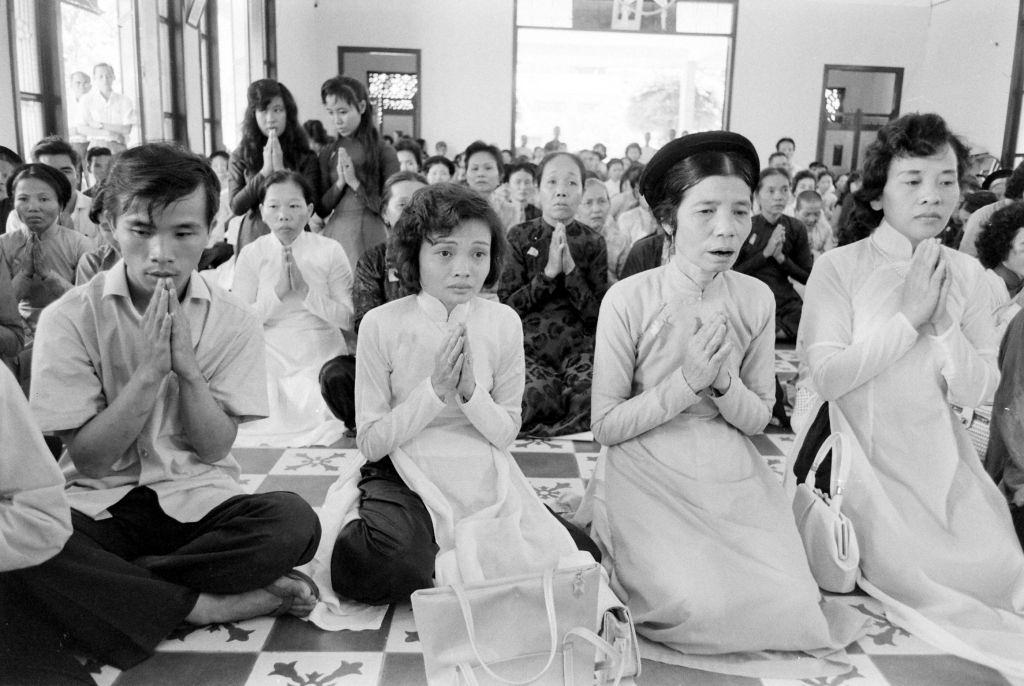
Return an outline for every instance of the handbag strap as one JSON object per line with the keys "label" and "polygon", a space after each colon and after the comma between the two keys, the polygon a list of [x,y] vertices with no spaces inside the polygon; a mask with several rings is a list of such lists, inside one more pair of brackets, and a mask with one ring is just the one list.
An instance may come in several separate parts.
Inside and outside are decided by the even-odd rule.
{"label": "handbag strap", "polygon": [[816,472],[831,449],[832,457],[830,488],[830,508],[839,513],[850,469],[850,465],[845,453],[847,439],[841,432],[833,432],[823,442],[819,448],[803,482],[813,488],[815,481]]}
{"label": "handbag strap", "polygon": [[497,681],[514,686],[523,686],[536,680],[549,669],[557,653],[558,644],[557,637],[557,626],[554,602],[553,580],[554,574],[554,569],[546,569],[543,576],[543,593],[550,637],[550,645],[548,658],[544,666],[536,675],[520,681],[506,679],[498,675],[486,664],[479,651],[476,638],[472,610],[464,588],[461,584],[453,584],[453,589],[458,600],[465,624],[470,645],[481,668],[490,676]]}
{"label": "handbag strap", "polygon": [[[612,668],[616,670],[616,675],[613,682],[613,686],[619,686],[624,675],[625,667],[625,661],[613,645],[597,634],[584,628],[577,627],[567,631],[566,635],[563,639],[563,646],[575,637],[583,639],[594,646],[610,660]],[[566,674],[565,682],[567,685],[573,683]]]}

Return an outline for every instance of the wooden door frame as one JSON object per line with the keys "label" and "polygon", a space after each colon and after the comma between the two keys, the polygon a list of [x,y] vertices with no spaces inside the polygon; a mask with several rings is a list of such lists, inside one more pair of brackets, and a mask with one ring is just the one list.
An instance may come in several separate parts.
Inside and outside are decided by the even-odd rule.
{"label": "wooden door frame", "polygon": [[[866,73],[890,73],[895,75],[893,104],[892,109],[889,113],[862,113],[862,116],[877,116],[888,115],[890,122],[899,116],[901,104],[904,73],[904,67],[894,67],[859,65],[825,64],[823,70],[823,77],[822,86],[819,92],[819,127],[815,159],[824,161],[824,152],[825,136],[827,128],[827,112],[825,106],[824,92],[828,87],[830,71],[848,71]],[[851,154],[851,168],[855,168],[860,138],[859,129],[854,133],[855,144]]]}

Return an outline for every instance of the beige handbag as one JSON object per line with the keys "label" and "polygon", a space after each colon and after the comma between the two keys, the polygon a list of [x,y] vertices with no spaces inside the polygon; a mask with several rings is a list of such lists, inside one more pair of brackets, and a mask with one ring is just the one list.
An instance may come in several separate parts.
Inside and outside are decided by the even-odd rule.
{"label": "beige handbag", "polygon": [[[840,510],[850,469],[849,440],[843,434],[836,432],[828,436],[818,450],[804,481],[797,486],[792,505],[797,527],[801,536],[811,571],[820,589],[838,593],[845,593],[853,590],[859,577],[859,548],[852,523]],[[832,470],[829,494],[825,494],[815,488],[816,471],[830,450],[832,451]]]}
{"label": "beige handbag", "polygon": [[600,653],[609,660],[609,669],[617,674],[621,670],[616,650],[596,634],[598,593],[602,569],[594,564],[478,583],[420,590],[412,594],[412,607],[423,651],[427,680],[431,686],[446,686],[488,684],[572,686],[592,686],[595,678],[596,655]]}

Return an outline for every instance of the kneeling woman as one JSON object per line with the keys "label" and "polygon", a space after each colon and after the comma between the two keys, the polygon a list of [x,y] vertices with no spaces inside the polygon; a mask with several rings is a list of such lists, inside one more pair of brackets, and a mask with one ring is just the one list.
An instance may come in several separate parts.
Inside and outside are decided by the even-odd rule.
{"label": "kneeling woman", "polygon": [[703,656],[764,650],[830,652],[853,640],[864,622],[841,608],[825,617],[784,490],[749,439],[767,426],[774,400],[773,353],[775,333],[773,296],[766,285],[730,269],[751,229],[752,190],[757,180],[758,156],[749,141],[734,133],[708,132],[683,137],[661,148],[648,166],[640,188],[674,246],[671,262],[613,285],[603,301],[597,330],[592,410],[594,438],[608,447],[604,489],[595,500],[594,534],[609,556],[613,588],[628,602],[640,633],[677,651]]}
{"label": "kneeling woman", "polygon": [[575,551],[574,536],[597,553],[584,534],[568,530],[540,501],[508,451],[519,430],[524,378],[524,358],[521,321],[510,307],[477,297],[482,288],[494,285],[506,250],[503,227],[486,199],[470,190],[450,183],[422,188],[412,196],[389,238],[395,268],[404,285],[415,293],[372,309],[361,322],[356,359],[357,446],[367,462],[357,480],[340,480],[328,495],[323,510],[326,540],[335,541],[317,553],[323,569],[329,566],[331,587],[340,596],[375,605],[401,600],[417,589],[458,580],[475,581],[554,567],[560,558]]}
{"label": "kneeling woman", "polygon": [[307,180],[296,172],[281,170],[272,173],[261,188],[259,201],[263,219],[272,234],[261,236],[241,250],[236,263],[233,292],[252,306],[262,321],[266,347],[270,417],[239,425],[235,446],[266,445],[284,447],[331,445],[345,434],[345,424],[333,417],[320,393],[318,374],[324,362],[348,351],[343,332],[351,331],[352,311],[352,273],[343,249],[335,240],[303,230],[313,212],[314,192]]}
{"label": "kneeling woman", "polygon": [[508,235],[511,253],[502,275],[499,298],[518,312],[522,319],[525,334],[527,387],[524,408],[523,433],[539,436],[557,436],[586,431],[589,414],[589,399],[593,357],[593,337],[601,298],[607,288],[608,276],[606,243],[600,233],[573,219],[581,200],[585,170],[579,159],[568,153],[551,153],[539,165],[541,217],[512,228]]}

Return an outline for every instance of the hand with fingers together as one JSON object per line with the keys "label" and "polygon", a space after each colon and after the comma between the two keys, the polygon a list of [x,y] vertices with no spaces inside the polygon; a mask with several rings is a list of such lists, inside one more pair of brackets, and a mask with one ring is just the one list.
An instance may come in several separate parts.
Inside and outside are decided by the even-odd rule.
{"label": "hand with fingers together", "polygon": [[926,326],[932,335],[939,335],[947,331],[955,323],[948,311],[948,303],[949,293],[954,279],[951,264],[946,254],[942,251],[940,242],[939,247],[939,264],[936,271],[941,271],[941,282],[935,308]]}
{"label": "hand with fingers together", "polygon": [[283,301],[287,295],[292,289],[292,283],[290,265],[291,252],[289,247],[285,246],[282,250],[282,260],[281,267],[277,281],[274,288],[274,292],[278,299]]}
{"label": "hand with fingers together", "polygon": [[356,175],[354,163],[347,151],[342,147],[338,147],[337,154],[336,169],[338,177],[337,184],[339,189],[343,189],[346,185],[350,187],[355,191],[359,189],[360,183]]}
{"label": "hand with fingers together", "polygon": [[777,262],[782,263],[785,259],[783,252],[785,241],[785,227],[780,224],[773,231],[767,243],[763,253],[766,258],[774,258]]}
{"label": "hand with fingers together", "polygon": [[468,402],[472,397],[477,386],[473,366],[473,356],[465,332],[463,334],[463,361],[457,386],[460,397],[463,403]]}
{"label": "hand with fingers together", "polygon": [[171,366],[176,375],[183,381],[195,381],[203,378],[195,353],[192,342],[191,329],[184,310],[179,302],[173,282],[168,278],[164,282],[164,289],[167,295],[168,312],[171,320],[170,344]]}
{"label": "hand with fingers together", "polygon": [[562,264],[561,268],[563,274],[568,275],[572,273],[576,266],[570,248],[564,225],[562,225]]}
{"label": "hand with fingers together", "polygon": [[309,289],[308,285],[304,278],[295,258],[290,246],[286,246],[284,255],[285,267],[288,273],[290,285],[290,290],[304,299],[308,295]]}
{"label": "hand with fingers together", "polygon": [[937,239],[928,239],[919,243],[912,256],[909,270],[903,285],[900,310],[915,329],[920,330],[928,324],[930,331],[935,331],[936,315],[943,325],[948,318],[945,302],[949,289],[949,266]]}
{"label": "hand with fingers together", "polygon": [[564,224],[557,222],[554,228],[549,246],[548,257],[544,270],[545,276],[550,279],[554,278],[559,274],[565,273],[565,267],[564,254],[567,250]]}
{"label": "hand with fingers together", "polygon": [[731,350],[731,344],[726,340],[727,326],[724,314],[717,313],[704,322],[696,319],[693,333],[686,343],[684,359],[681,369],[683,377],[694,392],[698,393],[719,380],[720,371]]}
{"label": "hand with fingers together", "polygon": [[172,371],[171,335],[173,324],[168,308],[169,293],[162,282],[154,292],[142,317],[140,334],[141,338],[141,349],[145,352],[139,368],[150,370],[156,380],[161,380]]}
{"label": "hand with fingers together", "polygon": [[465,330],[463,326],[459,325],[450,330],[443,342],[435,362],[435,367],[431,377],[431,384],[436,395],[443,401],[456,389],[459,383],[464,361]]}
{"label": "hand with fingers together", "polygon": [[273,173],[284,169],[283,157],[283,153],[277,133],[275,128],[268,131],[267,141],[263,150],[263,158],[264,162],[260,173],[264,178],[268,177]]}

